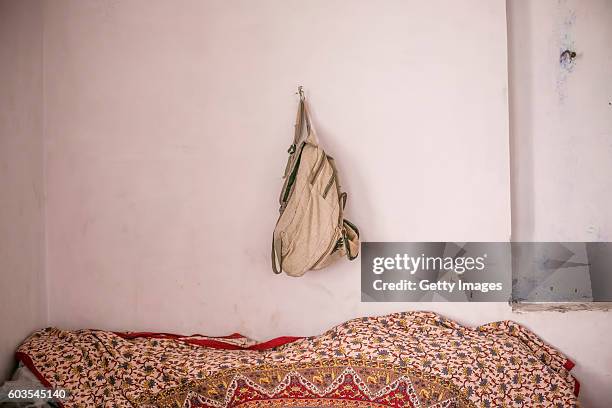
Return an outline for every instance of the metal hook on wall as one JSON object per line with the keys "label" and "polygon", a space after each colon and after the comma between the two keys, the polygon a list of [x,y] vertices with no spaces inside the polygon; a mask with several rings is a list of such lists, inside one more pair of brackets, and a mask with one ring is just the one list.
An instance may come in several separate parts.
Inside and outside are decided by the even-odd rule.
{"label": "metal hook on wall", "polygon": [[298,87],[298,91],[295,93],[299,95],[299,96],[302,101],[305,100],[305,96],[304,93],[303,88],[300,84]]}

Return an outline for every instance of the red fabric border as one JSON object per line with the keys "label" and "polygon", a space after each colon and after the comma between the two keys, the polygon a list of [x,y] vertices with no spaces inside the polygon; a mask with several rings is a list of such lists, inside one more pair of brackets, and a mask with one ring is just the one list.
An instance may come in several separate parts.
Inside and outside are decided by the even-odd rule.
{"label": "red fabric border", "polygon": [[176,339],[180,338],[201,337],[205,337],[221,339],[230,339],[247,338],[244,336],[239,333],[233,333],[229,335],[223,336],[209,336],[198,334],[188,335],[190,336],[177,334],[160,332],[111,332],[125,339],[130,339],[142,337],[149,338],[165,338]]}
{"label": "red fabric border", "polygon": [[[572,360],[568,359],[567,359],[563,366],[568,372],[572,370],[575,366],[575,364]],[[577,398],[579,395],[580,387],[580,383],[575,377],[571,377],[574,379],[574,393]]]}
{"label": "red fabric border", "polygon": [[[15,353],[16,358],[24,364],[36,377],[44,386],[48,388],[53,389],[52,385],[38,370],[35,366],[31,358],[27,354],[20,352]],[[65,407],[63,403],[58,401],[57,403],[61,408]]]}
{"label": "red fabric border", "polygon": [[262,343],[258,343],[253,345],[244,349],[253,350],[265,350],[277,347],[294,342],[304,337],[284,336],[282,337],[278,337],[267,341]]}
{"label": "red fabric border", "polygon": [[574,384],[574,393],[577,398],[579,396],[580,388],[580,383],[575,377],[574,379],[575,383]]}
{"label": "red fabric border", "polygon": [[[171,339],[199,346],[230,350],[265,350],[281,346],[293,342],[303,337],[287,336],[278,337],[261,343],[259,343],[246,347],[227,343],[214,339],[230,339],[247,338],[239,333],[235,333],[225,336],[213,337],[196,334],[189,336],[167,333],[141,332],[112,332],[116,335],[125,339],[146,338]],[[195,337],[210,337],[206,339],[193,338]]]}

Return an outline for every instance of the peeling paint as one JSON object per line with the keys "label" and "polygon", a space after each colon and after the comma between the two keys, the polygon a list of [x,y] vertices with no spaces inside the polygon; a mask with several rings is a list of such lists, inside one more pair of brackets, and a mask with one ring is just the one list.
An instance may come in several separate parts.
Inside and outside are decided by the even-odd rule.
{"label": "peeling paint", "polygon": [[599,302],[591,303],[581,302],[571,303],[567,302],[553,303],[549,302],[541,303],[510,302],[513,312],[518,313],[541,311],[545,311],[565,313],[572,311],[608,311],[612,310],[612,302]]}
{"label": "peeling paint", "polygon": [[575,69],[577,55],[575,51],[576,47],[573,35],[573,28],[576,22],[576,11],[567,7],[565,1],[559,1],[559,16],[558,41],[559,69],[557,79],[557,91],[559,103],[563,103],[567,96],[567,83],[569,76]]}

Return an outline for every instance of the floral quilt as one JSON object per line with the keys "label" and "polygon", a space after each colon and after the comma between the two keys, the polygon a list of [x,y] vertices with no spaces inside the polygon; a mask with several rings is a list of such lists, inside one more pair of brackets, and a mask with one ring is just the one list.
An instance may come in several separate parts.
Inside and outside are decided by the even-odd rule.
{"label": "floral quilt", "polygon": [[573,363],[526,328],[508,320],[470,328],[431,312],[407,312],[378,317],[357,318],[339,325],[318,336],[302,338],[286,337],[258,343],[237,334],[225,337],[188,336],[154,333],[118,333],[94,330],[67,331],[51,328],[36,332],[19,347],[17,355],[39,378],[46,386],[68,390],[70,396],[61,403],[66,407],[313,407],[420,407],[424,408],[465,407],[576,407],[579,383],[569,374]]}

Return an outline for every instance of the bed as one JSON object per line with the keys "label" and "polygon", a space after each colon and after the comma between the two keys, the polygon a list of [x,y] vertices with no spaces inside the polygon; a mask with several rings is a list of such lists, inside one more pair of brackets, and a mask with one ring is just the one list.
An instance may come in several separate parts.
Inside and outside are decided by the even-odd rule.
{"label": "bed", "polygon": [[93,330],[67,331],[51,328],[34,333],[18,348],[17,357],[45,386],[63,388],[72,395],[61,403],[66,407],[96,406],[141,407],[384,407],[577,407],[578,382],[570,373],[573,363],[526,328],[509,321],[493,323],[474,328],[466,327],[437,314],[428,312],[407,312],[384,316],[353,319],[317,336],[301,338],[283,337],[260,343],[237,334],[224,337],[182,336],[164,333],[121,333]]}

